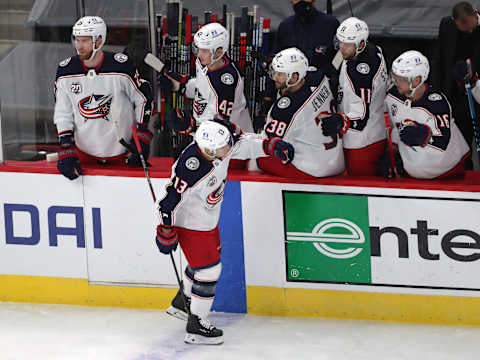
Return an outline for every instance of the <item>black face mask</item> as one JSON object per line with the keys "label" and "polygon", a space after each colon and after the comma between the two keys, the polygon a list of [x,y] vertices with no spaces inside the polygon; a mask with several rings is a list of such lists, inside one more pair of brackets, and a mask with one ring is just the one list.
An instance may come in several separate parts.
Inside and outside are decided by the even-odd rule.
{"label": "black face mask", "polygon": [[304,1],[300,1],[293,5],[294,13],[299,17],[302,22],[311,22],[313,17],[313,6],[311,2]]}

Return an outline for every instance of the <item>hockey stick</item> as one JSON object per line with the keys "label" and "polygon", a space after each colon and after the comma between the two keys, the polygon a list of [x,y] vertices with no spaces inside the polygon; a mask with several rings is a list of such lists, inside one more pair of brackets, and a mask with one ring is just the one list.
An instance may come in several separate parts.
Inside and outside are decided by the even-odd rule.
{"label": "hockey stick", "polygon": [[[152,185],[151,180],[145,159],[142,152],[140,142],[136,133],[134,126],[132,126],[133,136],[140,158],[148,184],[154,203],[156,203],[156,196]],[[182,281],[180,279],[176,264],[172,252],[170,252],[170,256],[177,280],[180,289],[182,294],[182,299],[184,303],[185,308],[189,315],[190,311],[187,305],[187,302],[185,298]]]}
{"label": "hockey stick", "polygon": [[476,147],[477,155],[478,155],[480,160],[480,133],[479,129],[478,120],[476,114],[471,91],[471,86],[469,83],[465,83],[465,87],[467,95],[470,112],[472,123],[474,138]]}
{"label": "hockey stick", "polygon": [[[135,153],[135,149],[123,138],[120,127],[119,122],[120,115],[118,107],[114,102],[111,103],[109,115],[110,113],[110,118],[114,124],[118,142],[123,146],[129,151],[132,153]],[[135,128],[136,127],[132,126],[133,130],[133,133],[135,133]]]}
{"label": "hockey stick", "polygon": [[388,148],[390,159],[390,169],[392,170],[392,174],[389,173],[389,178],[395,177],[398,178],[399,176],[395,163],[393,150],[393,146],[391,132],[391,128],[389,119],[385,115],[384,117],[385,121],[386,133],[388,141]]}

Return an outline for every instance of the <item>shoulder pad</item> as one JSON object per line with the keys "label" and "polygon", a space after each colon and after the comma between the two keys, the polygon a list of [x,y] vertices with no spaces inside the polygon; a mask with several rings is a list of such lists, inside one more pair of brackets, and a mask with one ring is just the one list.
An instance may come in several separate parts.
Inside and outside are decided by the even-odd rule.
{"label": "shoulder pad", "polygon": [[56,81],[59,77],[79,74],[83,74],[87,72],[83,67],[80,60],[79,60],[78,56],[73,56],[75,57],[70,57],[63,60],[59,62],[57,69],[56,77]]}
{"label": "shoulder pad", "polygon": [[424,108],[433,114],[437,114],[450,113],[450,106],[448,101],[446,97],[437,89],[430,87],[419,101],[413,104],[412,103],[412,107],[422,107]]}
{"label": "shoulder pad", "polygon": [[112,57],[119,63],[124,63],[129,59],[128,56],[122,53],[117,53]]}
{"label": "shoulder pad", "polygon": [[60,67],[64,67],[68,65],[70,62],[72,58],[70,57],[68,58],[67,58],[61,61],[58,66]]}
{"label": "shoulder pad", "polygon": [[135,77],[135,69],[134,65],[132,61],[126,54],[120,53],[114,53],[116,54],[110,52],[104,51],[104,62],[99,71],[105,73],[112,72],[123,73],[129,75],[133,80]]}
{"label": "shoulder pad", "polygon": [[196,145],[193,141],[182,153],[178,159],[175,167],[175,171],[176,175],[187,182],[191,187],[210,172],[213,167],[213,164],[204,158],[200,153]]}
{"label": "shoulder pad", "polygon": [[309,71],[307,72],[306,81],[308,86],[311,87],[318,87],[324,79],[325,75],[322,71],[318,70],[314,70],[316,71]]}

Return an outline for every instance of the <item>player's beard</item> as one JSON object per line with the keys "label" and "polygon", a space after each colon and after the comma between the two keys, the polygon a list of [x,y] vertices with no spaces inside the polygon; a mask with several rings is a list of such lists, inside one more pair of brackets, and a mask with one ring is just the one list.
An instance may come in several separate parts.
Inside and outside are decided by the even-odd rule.
{"label": "player's beard", "polygon": [[80,60],[84,61],[89,59],[92,56],[93,50],[89,52],[88,53],[83,55],[79,54],[79,56]]}

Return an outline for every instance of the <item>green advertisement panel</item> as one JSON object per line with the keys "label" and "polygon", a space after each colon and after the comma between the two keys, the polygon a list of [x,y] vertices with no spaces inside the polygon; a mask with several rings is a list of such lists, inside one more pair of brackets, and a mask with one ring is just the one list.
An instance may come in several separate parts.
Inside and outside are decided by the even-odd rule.
{"label": "green advertisement panel", "polygon": [[370,240],[369,235],[368,196],[358,196],[288,191],[283,191],[284,218],[285,224],[285,241],[287,276],[287,281],[330,282],[337,283],[358,283],[367,284],[371,283]]}

